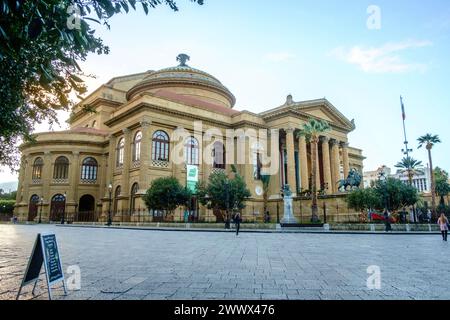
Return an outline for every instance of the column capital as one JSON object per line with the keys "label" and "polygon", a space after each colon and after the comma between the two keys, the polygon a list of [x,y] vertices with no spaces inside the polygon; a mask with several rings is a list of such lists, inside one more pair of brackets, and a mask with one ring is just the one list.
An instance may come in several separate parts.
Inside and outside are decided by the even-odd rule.
{"label": "column capital", "polygon": [[44,156],[50,156],[51,155],[51,151],[47,150],[44,151]]}
{"label": "column capital", "polygon": [[329,137],[325,136],[320,136],[320,138],[319,138],[322,143],[329,143],[330,139]]}
{"label": "column capital", "polygon": [[146,128],[150,126],[152,123],[152,121],[150,120],[144,119],[140,121],[140,125],[142,128]]}
{"label": "column capital", "polygon": [[80,155],[80,151],[72,151],[72,154],[76,156],[79,156]]}
{"label": "column capital", "polygon": [[295,128],[291,127],[289,127],[285,129],[286,133],[289,134],[293,134],[295,130]]}
{"label": "column capital", "polygon": [[330,145],[333,146],[339,145],[339,141],[333,138],[332,137],[329,141]]}
{"label": "column capital", "polygon": [[349,147],[349,143],[344,141],[341,141],[340,144],[341,147],[344,148],[348,148]]}

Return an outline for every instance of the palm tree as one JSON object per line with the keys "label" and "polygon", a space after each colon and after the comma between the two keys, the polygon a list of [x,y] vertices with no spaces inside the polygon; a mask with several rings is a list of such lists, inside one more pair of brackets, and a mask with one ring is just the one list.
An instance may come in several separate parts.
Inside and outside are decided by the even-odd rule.
{"label": "palm tree", "polygon": [[449,177],[448,173],[444,170],[438,167],[434,170],[435,185],[435,189],[436,195],[440,197],[439,205],[445,205],[444,197],[448,196],[450,192],[450,185],[448,181]]}
{"label": "palm tree", "polygon": [[435,189],[435,181],[433,172],[433,168],[431,152],[432,147],[436,144],[441,142],[438,135],[434,135],[427,133],[428,134],[422,136],[417,139],[419,143],[418,149],[425,145],[426,148],[428,152],[429,163],[430,167],[431,191],[432,199],[432,211],[434,218],[436,214],[435,210],[436,208]]}
{"label": "palm tree", "polygon": [[416,160],[410,156],[406,156],[408,157],[405,157],[399,162],[394,167],[399,168],[401,173],[406,173],[408,178],[409,184],[410,185],[412,185],[414,175],[423,174],[423,166],[421,161]]}
{"label": "palm tree", "polygon": [[311,222],[317,222],[318,220],[317,194],[316,177],[318,169],[317,166],[317,154],[319,138],[320,134],[324,133],[330,130],[330,127],[327,121],[310,118],[303,126],[299,131],[298,136],[304,136],[311,144],[311,161],[312,165],[311,180],[312,204],[312,213]]}

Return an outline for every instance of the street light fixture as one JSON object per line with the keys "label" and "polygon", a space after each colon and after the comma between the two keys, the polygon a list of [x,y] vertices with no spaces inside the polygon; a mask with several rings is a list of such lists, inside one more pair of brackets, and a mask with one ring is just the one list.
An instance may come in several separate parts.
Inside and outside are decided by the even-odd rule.
{"label": "street light fixture", "polygon": [[39,218],[38,222],[39,224],[43,221],[41,220],[42,214],[43,200],[44,200],[43,197],[40,197],[40,207]]}
{"label": "street light fixture", "polygon": [[225,225],[225,229],[230,229],[231,221],[231,216],[229,204],[230,194],[229,186],[230,188],[229,182],[227,179],[224,186],[225,188],[224,193],[225,191],[226,205],[226,209],[227,215]]}
{"label": "street light fixture", "polygon": [[64,224],[65,222],[65,214],[66,210],[67,198],[67,194],[68,193],[64,192],[64,209],[62,217],[61,224]]}
{"label": "street light fixture", "polygon": [[113,186],[110,182],[108,186],[109,196],[109,201],[108,214],[108,218],[107,225],[110,226],[111,226],[112,222],[111,211],[112,193]]}
{"label": "street light fixture", "polygon": [[381,169],[378,175],[378,178],[380,182],[384,184],[385,189],[383,193],[384,202],[385,210],[388,211],[388,207],[387,190],[387,178],[384,171],[382,170]]}

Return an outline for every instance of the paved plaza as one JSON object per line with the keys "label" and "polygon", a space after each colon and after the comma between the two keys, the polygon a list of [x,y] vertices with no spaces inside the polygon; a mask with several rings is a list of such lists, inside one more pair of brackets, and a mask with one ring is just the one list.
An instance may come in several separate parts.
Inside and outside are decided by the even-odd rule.
{"label": "paved plaza", "polygon": [[[382,235],[279,233],[241,233],[238,238],[232,233],[206,232],[184,232],[61,227],[46,225],[0,225],[0,299],[15,299],[37,232],[56,232],[64,269],[77,264],[81,271],[81,291],[69,291],[65,298],[59,285],[54,292],[54,299],[315,299],[450,299],[450,244],[443,243],[439,235]],[[367,268],[374,265],[379,266],[381,273],[381,289],[369,290],[367,286]],[[37,299],[47,299],[44,281],[40,281]],[[21,299],[32,299],[30,284]]]}

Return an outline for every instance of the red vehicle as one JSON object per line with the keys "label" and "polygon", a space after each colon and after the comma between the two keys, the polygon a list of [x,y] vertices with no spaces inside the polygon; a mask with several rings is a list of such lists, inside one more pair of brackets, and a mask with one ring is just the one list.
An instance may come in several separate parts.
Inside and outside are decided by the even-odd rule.
{"label": "red vehicle", "polygon": [[[377,212],[372,212],[371,215],[371,220],[374,221],[379,221],[383,222],[385,221],[384,214],[376,213]],[[392,223],[396,223],[397,221],[391,214],[389,217],[389,221]]]}

